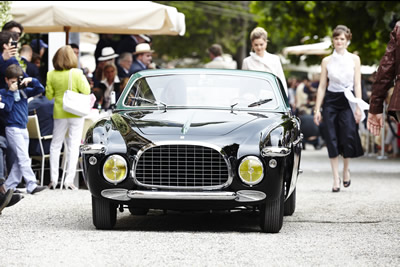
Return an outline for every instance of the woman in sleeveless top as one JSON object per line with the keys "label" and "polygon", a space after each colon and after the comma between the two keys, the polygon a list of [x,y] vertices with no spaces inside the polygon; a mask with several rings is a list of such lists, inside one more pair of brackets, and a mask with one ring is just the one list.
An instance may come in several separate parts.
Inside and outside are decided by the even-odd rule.
{"label": "woman in sleeveless top", "polygon": [[[364,110],[369,108],[368,104],[361,99],[362,95],[361,88],[360,57],[347,51],[347,46],[351,38],[351,34],[350,29],[343,25],[338,25],[333,32],[333,42],[334,50],[333,54],[323,59],[321,65],[321,73],[314,114],[314,121],[317,126],[323,121],[323,134],[327,147],[333,174],[333,183],[332,192],[339,192],[341,180],[339,173],[339,155],[343,155],[343,186],[346,187],[350,186],[349,158],[362,156],[363,152],[357,126],[359,122],[363,121],[365,117]],[[323,102],[322,113],[320,108]]]}

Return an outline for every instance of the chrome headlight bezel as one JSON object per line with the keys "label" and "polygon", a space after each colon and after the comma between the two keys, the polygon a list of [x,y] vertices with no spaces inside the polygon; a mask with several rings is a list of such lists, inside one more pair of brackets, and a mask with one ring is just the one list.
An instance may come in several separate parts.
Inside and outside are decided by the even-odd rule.
{"label": "chrome headlight bezel", "polygon": [[[246,157],[242,159],[239,165],[238,170],[238,174],[242,182],[250,186],[258,184],[263,180],[264,176],[264,169],[263,162],[258,157],[254,156],[246,156]],[[243,164],[255,164],[253,163],[257,163],[256,165],[250,166],[250,170],[253,170],[254,172],[254,167],[261,168],[261,175],[254,181],[249,181],[244,177],[242,177],[241,168]],[[250,173],[250,177],[252,174],[253,173]]]}
{"label": "chrome headlight bezel", "polygon": [[[128,168],[128,164],[125,158],[119,155],[112,155],[108,156],[103,165],[102,171],[104,179],[109,182],[113,184],[117,184],[120,183],[126,179],[128,174],[129,169]],[[118,180],[114,179],[110,179],[106,174],[106,170],[105,169],[109,161],[114,161],[115,175],[120,168],[120,166],[117,166],[117,161],[121,161],[123,166],[125,169],[125,174],[122,178]]]}

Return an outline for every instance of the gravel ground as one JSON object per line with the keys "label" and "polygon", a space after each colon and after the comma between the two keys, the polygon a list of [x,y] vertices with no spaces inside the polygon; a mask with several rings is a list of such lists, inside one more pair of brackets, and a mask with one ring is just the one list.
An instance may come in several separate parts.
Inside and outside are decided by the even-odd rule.
{"label": "gravel ground", "polygon": [[28,195],[17,205],[4,209],[0,218],[0,266],[294,266],[400,266],[400,159],[378,160],[374,158],[362,157],[351,161],[352,185],[338,193],[331,193],[332,180],[327,152],[323,150],[304,150],[301,165],[304,172],[300,177],[298,184],[296,212],[292,216],[284,218],[284,224],[280,234],[267,234],[259,232],[258,215],[248,211],[202,213],[186,212],[188,213],[152,211],[146,216],[131,216],[127,210],[119,214],[115,229],[111,231],[99,231],[93,227],[91,213],[91,196],[88,190],[69,191],[49,190],[33,195]]}

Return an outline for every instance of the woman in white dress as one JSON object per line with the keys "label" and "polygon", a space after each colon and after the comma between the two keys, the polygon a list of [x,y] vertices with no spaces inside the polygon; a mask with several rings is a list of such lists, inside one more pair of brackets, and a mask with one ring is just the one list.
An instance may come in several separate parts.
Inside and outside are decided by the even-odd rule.
{"label": "woman in white dress", "polygon": [[287,84],[279,57],[276,55],[271,54],[266,51],[267,45],[268,40],[267,39],[268,34],[264,29],[260,27],[256,27],[250,34],[250,38],[253,52],[250,52],[250,56],[245,58],[243,61],[242,68],[244,70],[249,70],[264,71],[272,73],[278,77],[281,81],[287,96]]}
{"label": "woman in white dress", "polygon": [[[338,25],[333,32],[333,42],[334,50],[333,54],[324,58],[321,64],[321,73],[314,113],[314,121],[317,126],[323,121],[322,131],[327,147],[333,174],[333,183],[332,192],[339,192],[341,180],[339,174],[339,155],[343,155],[343,186],[347,188],[351,184],[349,166],[349,159],[352,158],[362,156],[363,152],[357,126],[359,122],[363,121],[365,117],[364,110],[369,108],[368,104],[362,100],[361,83],[360,60],[359,56],[348,52],[347,47],[352,35],[350,29],[343,25]],[[322,101],[323,103],[322,109],[322,115],[321,110]]]}

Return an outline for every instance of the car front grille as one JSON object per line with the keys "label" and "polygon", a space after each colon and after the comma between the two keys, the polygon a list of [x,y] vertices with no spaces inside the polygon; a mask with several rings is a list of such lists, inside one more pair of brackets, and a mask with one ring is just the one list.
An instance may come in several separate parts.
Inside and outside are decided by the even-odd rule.
{"label": "car front grille", "polygon": [[145,186],[167,188],[220,188],[229,181],[229,173],[227,164],[222,155],[215,149],[198,145],[180,145],[168,145],[156,146],[146,150],[140,156],[136,165],[135,177],[136,181]]}

